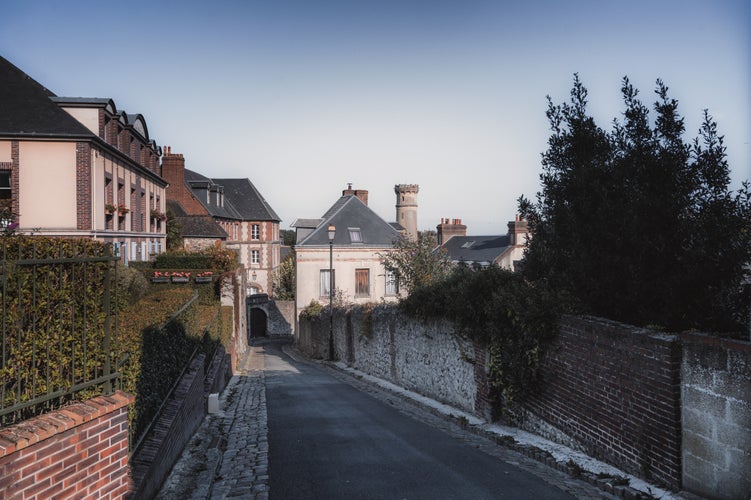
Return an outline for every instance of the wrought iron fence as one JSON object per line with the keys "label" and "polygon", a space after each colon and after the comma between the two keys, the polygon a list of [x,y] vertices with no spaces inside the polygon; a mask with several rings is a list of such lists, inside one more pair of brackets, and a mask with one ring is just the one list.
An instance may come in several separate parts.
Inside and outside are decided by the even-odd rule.
{"label": "wrought iron fence", "polygon": [[12,237],[0,243],[0,333],[2,344],[0,348],[0,426],[5,426],[58,407],[75,398],[84,398],[111,392],[118,374],[112,358],[116,351],[117,303],[117,257],[112,256],[110,246],[89,240],[55,240],[47,238]]}

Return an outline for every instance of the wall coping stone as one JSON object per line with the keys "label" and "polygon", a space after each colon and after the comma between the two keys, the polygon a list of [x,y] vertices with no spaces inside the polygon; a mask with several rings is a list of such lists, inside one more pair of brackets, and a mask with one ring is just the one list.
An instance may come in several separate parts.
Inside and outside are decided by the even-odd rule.
{"label": "wall coping stone", "polygon": [[0,458],[7,456],[53,436],[91,421],[133,403],[136,398],[119,390],[111,395],[95,397],[84,402],[74,402],[64,407],[32,418],[5,428],[0,429]]}

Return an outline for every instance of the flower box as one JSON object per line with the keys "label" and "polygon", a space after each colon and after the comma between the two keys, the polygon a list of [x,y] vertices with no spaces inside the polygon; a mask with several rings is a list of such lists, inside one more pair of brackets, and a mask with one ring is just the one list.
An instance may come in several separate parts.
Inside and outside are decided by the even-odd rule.
{"label": "flower box", "polygon": [[186,283],[189,281],[189,277],[181,276],[174,276],[171,278],[173,283]]}
{"label": "flower box", "polygon": [[169,283],[170,279],[169,277],[165,276],[160,276],[158,277],[152,277],[152,283]]}
{"label": "flower box", "polygon": [[212,277],[210,276],[196,276],[194,280],[196,284],[197,283],[211,283],[212,281]]}

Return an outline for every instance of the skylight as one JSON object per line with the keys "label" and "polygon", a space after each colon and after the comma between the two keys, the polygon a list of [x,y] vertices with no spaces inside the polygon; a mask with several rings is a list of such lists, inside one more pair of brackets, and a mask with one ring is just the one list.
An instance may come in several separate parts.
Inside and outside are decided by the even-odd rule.
{"label": "skylight", "polygon": [[464,243],[461,247],[462,248],[470,248],[475,242],[473,239],[472,241],[468,241]]}
{"label": "skylight", "polygon": [[348,228],[351,243],[362,243],[362,237],[361,233],[360,228]]}

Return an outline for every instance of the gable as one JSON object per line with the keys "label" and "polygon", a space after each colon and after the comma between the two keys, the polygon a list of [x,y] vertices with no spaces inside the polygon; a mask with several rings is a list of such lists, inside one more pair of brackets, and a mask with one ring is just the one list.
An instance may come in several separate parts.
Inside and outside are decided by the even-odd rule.
{"label": "gable", "polygon": [[399,234],[392,225],[386,222],[354,195],[347,195],[340,198],[324,215],[322,222],[296,246],[320,246],[329,244],[328,235],[328,226],[333,224],[336,228],[334,243],[336,246],[361,247],[378,247],[385,248],[392,247]]}

